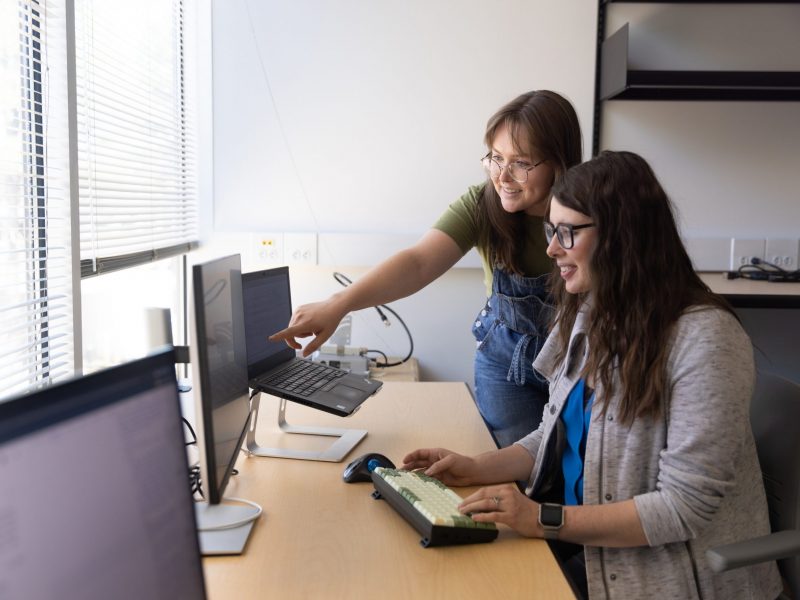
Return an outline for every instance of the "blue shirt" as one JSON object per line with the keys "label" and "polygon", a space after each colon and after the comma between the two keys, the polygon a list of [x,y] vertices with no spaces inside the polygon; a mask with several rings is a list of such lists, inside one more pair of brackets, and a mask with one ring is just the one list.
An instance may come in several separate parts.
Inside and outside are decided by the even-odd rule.
{"label": "blue shirt", "polygon": [[579,505],[583,503],[583,467],[586,443],[591,417],[591,410],[595,395],[593,391],[588,398],[584,400],[587,390],[584,379],[580,379],[574,386],[567,399],[566,404],[560,416],[565,428],[566,442],[562,459],[562,469],[564,477],[564,505]]}

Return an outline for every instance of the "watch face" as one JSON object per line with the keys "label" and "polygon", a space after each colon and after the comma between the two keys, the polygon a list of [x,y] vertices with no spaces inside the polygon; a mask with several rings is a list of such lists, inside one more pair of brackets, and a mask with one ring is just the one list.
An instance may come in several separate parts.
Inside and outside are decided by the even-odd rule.
{"label": "watch face", "polygon": [[543,525],[554,526],[561,526],[563,517],[563,509],[561,505],[544,504],[540,504],[540,520]]}

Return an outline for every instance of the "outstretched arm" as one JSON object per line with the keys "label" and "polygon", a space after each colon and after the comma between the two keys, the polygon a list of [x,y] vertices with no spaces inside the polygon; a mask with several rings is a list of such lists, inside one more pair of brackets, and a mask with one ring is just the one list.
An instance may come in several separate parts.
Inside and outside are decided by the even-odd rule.
{"label": "outstretched arm", "polygon": [[441,448],[427,448],[414,451],[404,457],[402,469],[421,469],[427,474],[440,480],[447,485],[461,486],[487,484],[520,480],[526,479],[530,474],[533,464],[533,458],[527,450],[521,446],[515,444],[506,448],[491,451],[471,457],[466,456]]}
{"label": "outstretched arm", "polygon": [[293,315],[289,327],[270,336],[270,341],[283,340],[296,350],[302,347],[296,338],[315,337],[304,349],[303,355],[307,356],[319,348],[333,334],[342,318],[350,312],[390,302],[415,293],[439,277],[459,260],[464,253],[449,235],[432,228],[415,245],[399,252],[370,270],[358,281],[324,301],[300,306]]}

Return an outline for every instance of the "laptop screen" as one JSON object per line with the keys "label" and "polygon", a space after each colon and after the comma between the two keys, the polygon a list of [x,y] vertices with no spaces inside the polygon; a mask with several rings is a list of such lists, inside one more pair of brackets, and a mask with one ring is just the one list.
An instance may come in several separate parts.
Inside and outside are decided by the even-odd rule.
{"label": "laptop screen", "polygon": [[269,336],[287,327],[291,317],[292,309],[290,290],[289,271],[288,267],[277,268],[242,274],[242,278],[248,371],[248,377],[252,379],[277,365],[294,357],[297,353],[283,341],[273,342],[267,340]]}
{"label": "laptop screen", "polygon": [[0,597],[42,599],[71,597],[84,599],[203,598],[204,588],[177,391],[173,355],[170,351],[45,389],[33,394],[0,404],[0,479],[3,489],[0,495]]}

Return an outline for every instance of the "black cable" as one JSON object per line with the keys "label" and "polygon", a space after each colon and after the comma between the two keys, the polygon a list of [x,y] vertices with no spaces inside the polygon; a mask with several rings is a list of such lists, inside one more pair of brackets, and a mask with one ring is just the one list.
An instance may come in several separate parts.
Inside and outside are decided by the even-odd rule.
{"label": "black cable", "polygon": [[[386,326],[390,326],[391,323],[383,311],[384,310],[392,314],[403,327],[409,339],[409,351],[403,359],[389,364],[387,355],[383,352],[379,350],[366,350],[361,354],[376,353],[381,354],[384,358],[383,364],[375,361],[376,367],[382,368],[398,366],[408,361],[413,354],[414,348],[414,344],[412,335],[408,327],[398,313],[386,305],[373,306]],[[354,282],[345,275],[339,272],[333,272],[333,278],[345,288]]]}
{"label": "black cable", "polygon": [[[384,352],[380,350],[375,350],[369,349],[364,351],[364,354],[372,353],[376,353],[381,355],[382,357],[383,355],[384,363],[388,365],[388,357]],[[369,359],[372,361],[376,363],[377,365],[377,361],[374,359]]]}
{"label": "black cable", "polygon": [[[189,482],[192,495],[198,494],[202,498],[204,498],[202,489],[201,472],[199,464],[196,464],[189,467]],[[192,440],[188,442],[185,442],[185,446],[197,445],[197,438],[196,433],[189,421],[184,416],[182,418],[183,423],[192,435]]]}
{"label": "black cable", "polygon": [[197,443],[197,437],[195,432],[188,420],[186,418],[182,417],[183,422],[190,432],[192,436],[192,441],[188,442],[185,443],[186,446],[193,445]]}
{"label": "black cable", "polygon": [[189,468],[189,472],[190,488],[193,495],[198,494],[201,498],[205,498],[202,490],[201,471],[199,465],[195,465]]}
{"label": "black cable", "polygon": [[779,266],[761,259],[757,257],[753,257],[751,260],[751,265],[764,265],[772,269],[785,273],[788,271]]}
{"label": "black cable", "polygon": [[[409,329],[401,317],[392,309],[386,305],[382,305],[383,308],[393,314],[397,320],[406,331],[409,341],[409,350],[406,356],[402,359],[393,363],[389,363],[384,353],[385,361],[383,364],[375,362],[377,367],[382,368],[398,366],[408,361],[412,356],[414,349],[414,345],[413,338]],[[368,350],[364,353],[373,352],[379,352],[375,350]]]}
{"label": "black cable", "polygon": [[792,271],[788,271],[779,266],[754,256],[749,264],[743,265],[733,272],[730,271],[726,272],[726,279],[735,279],[739,278],[751,280],[758,280],[774,282],[795,282],[800,281],[800,269]]}

